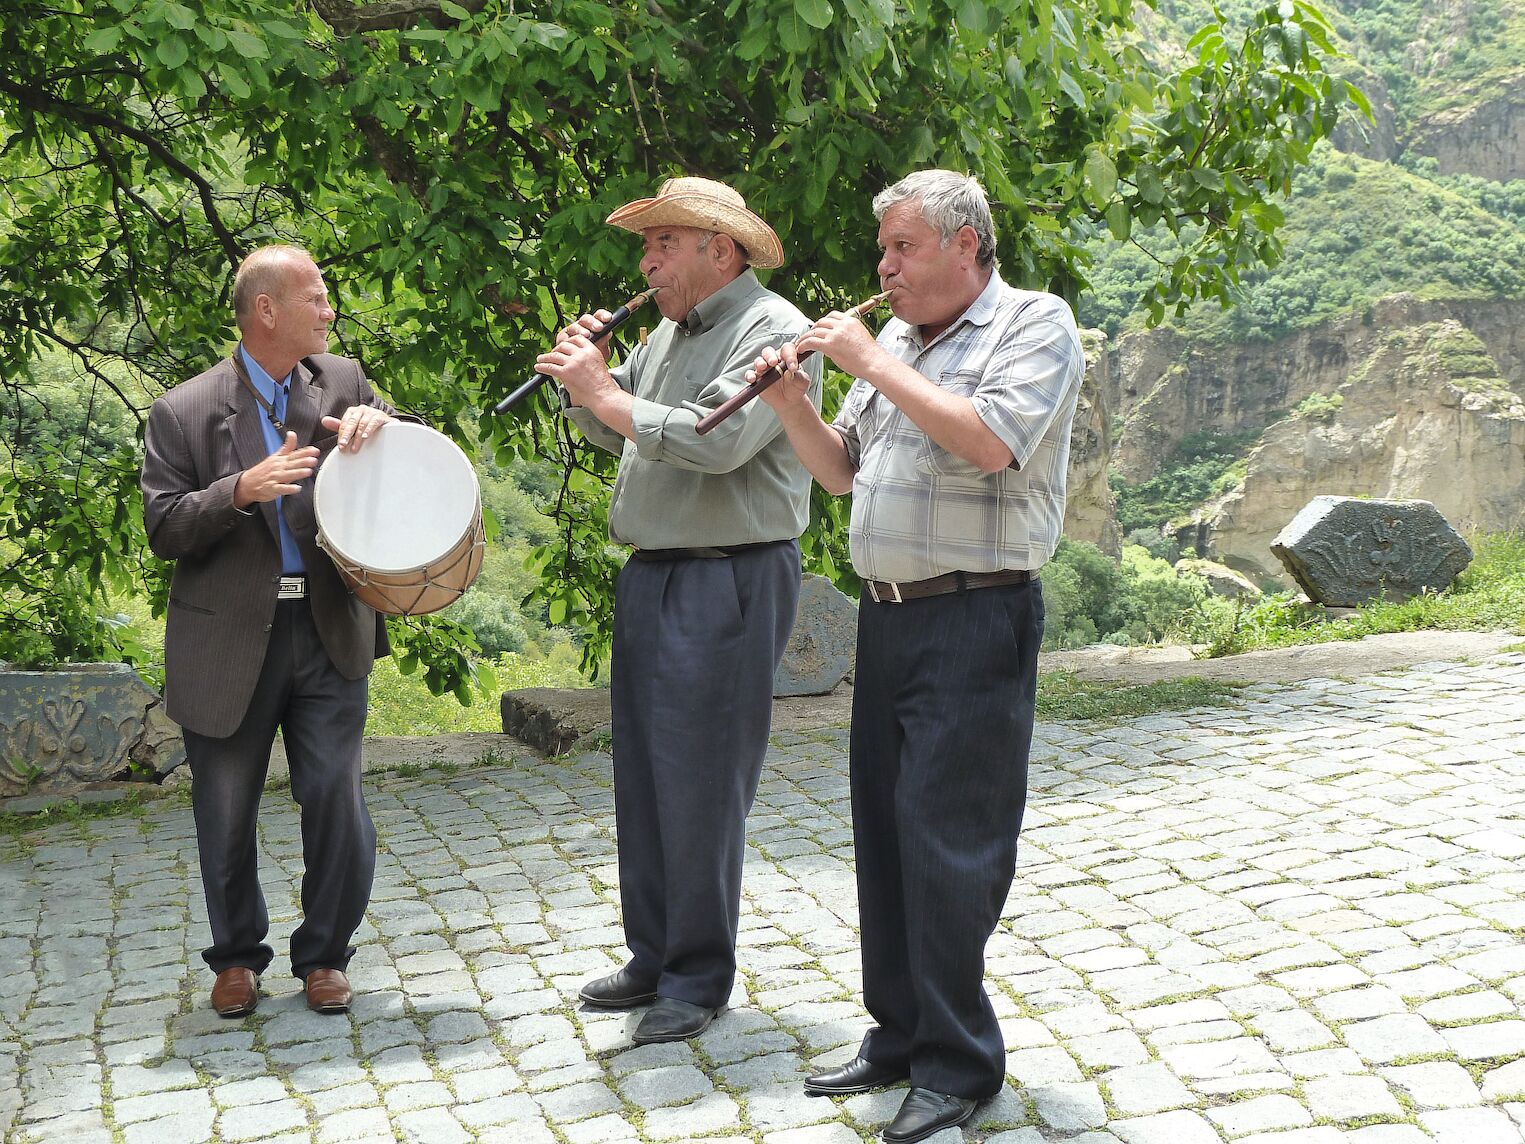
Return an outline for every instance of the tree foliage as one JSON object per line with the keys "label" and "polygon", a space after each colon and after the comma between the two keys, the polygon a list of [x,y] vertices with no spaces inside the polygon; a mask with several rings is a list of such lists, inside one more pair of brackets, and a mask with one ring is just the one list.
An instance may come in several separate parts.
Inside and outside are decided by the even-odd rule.
{"label": "tree foliage", "polygon": [[[1242,269],[1279,257],[1277,195],[1357,93],[1325,72],[1330,33],[1316,8],[1291,0],[1257,11],[1241,34],[1213,19],[1163,65],[1137,35],[1133,0],[618,0],[549,0],[532,8],[502,0],[313,0],[309,6],[251,0],[10,0],[0,17],[0,377],[25,390],[49,348],[67,353],[92,402],[114,403],[141,422],[145,397],[200,371],[229,347],[231,268],[248,249],[271,240],[297,241],[315,252],[339,304],[338,349],[359,359],[395,403],[492,451],[501,463],[535,455],[554,458],[568,476],[551,500],[557,535],[538,551],[539,593],[552,619],[584,625],[593,663],[608,629],[614,557],[603,538],[610,461],[582,447],[538,399],[525,414],[497,421],[479,412],[523,378],[538,350],[570,315],[623,298],[635,282],[636,244],[601,219],[674,172],[728,179],[781,234],[789,260],[771,282],[809,312],[865,295],[875,259],[868,194],[914,168],[940,164],[981,177],[998,209],[999,251],[1008,278],[1075,296],[1084,285],[1085,241],[1104,228],[1120,241],[1152,228],[1187,236],[1155,270],[1144,296],[1155,316],[1196,297],[1228,298]],[[73,468],[13,463],[2,525],[13,541],[38,525],[32,503],[64,522],[41,552],[27,548],[0,570],[8,614],[70,592],[88,613],[96,585],[145,574],[131,463],[80,457]],[[424,624],[400,629],[402,661],[435,664],[441,687],[456,679],[450,629]],[[823,512],[806,546],[815,566],[842,568],[841,511]],[[68,655],[97,638],[76,631]]]}

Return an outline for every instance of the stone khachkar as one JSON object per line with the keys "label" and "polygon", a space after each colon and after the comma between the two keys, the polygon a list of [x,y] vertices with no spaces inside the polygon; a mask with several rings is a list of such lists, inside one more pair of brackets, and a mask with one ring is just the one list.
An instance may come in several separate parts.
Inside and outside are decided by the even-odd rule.
{"label": "stone khachkar", "polygon": [[1427,591],[1436,592],[1448,586],[1473,558],[1469,546],[1430,502],[1421,500],[1381,500],[1328,495],[1313,498],[1273,540],[1271,549],[1313,602],[1332,607],[1352,607],[1377,599],[1402,601]]}
{"label": "stone khachkar", "polygon": [[92,663],[63,666],[53,670],[0,669],[0,798],[28,795],[69,794],[97,782],[128,778],[157,782],[185,760],[180,728],[164,714],[161,700],[127,664]]}
{"label": "stone khachkar", "polygon": [[797,617],[781,663],[774,677],[774,697],[788,697],[828,694],[853,670],[856,642],[856,605],[826,578],[807,573],[802,580]]}

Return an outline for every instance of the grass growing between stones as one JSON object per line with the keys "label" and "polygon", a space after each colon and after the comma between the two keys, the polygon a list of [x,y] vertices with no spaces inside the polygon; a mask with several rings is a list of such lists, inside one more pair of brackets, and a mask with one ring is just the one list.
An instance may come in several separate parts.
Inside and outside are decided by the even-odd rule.
{"label": "grass growing between stones", "polygon": [[1327,621],[1319,618],[1318,609],[1299,604],[1291,595],[1278,593],[1241,610],[1210,640],[1206,653],[1208,658],[1256,650],[1330,641],[1359,639],[1369,635],[1426,630],[1511,631],[1525,635],[1525,532],[1476,537],[1474,560],[1446,590],[1397,603],[1377,602],[1363,606],[1347,620]]}
{"label": "grass growing between stones", "polygon": [[118,817],[141,817],[149,810],[189,804],[189,789],[139,794],[133,790],[111,801],[81,802],[71,799],[64,799],[31,813],[0,812],[0,837],[16,838],[63,823],[72,823],[84,830],[84,824],[94,820]]}
{"label": "grass growing between stones", "polygon": [[1213,681],[1192,677],[1129,686],[1114,682],[1082,680],[1073,671],[1040,672],[1035,711],[1041,720],[1100,721],[1124,719],[1162,712],[1232,704],[1242,684]]}

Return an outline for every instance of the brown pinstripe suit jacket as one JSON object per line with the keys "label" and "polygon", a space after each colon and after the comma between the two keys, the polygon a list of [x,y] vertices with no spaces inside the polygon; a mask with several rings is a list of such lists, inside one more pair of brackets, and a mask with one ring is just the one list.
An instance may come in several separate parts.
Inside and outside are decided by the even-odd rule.
{"label": "brown pinstripe suit jacket", "polygon": [[[233,491],[239,474],[269,454],[261,428],[263,415],[226,358],[211,369],[175,387],[152,404],[147,426],[141,480],[149,545],[158,556],[176,561],[168,604],[166,640],[166,712],[181,725],[208,737],[230,736],[241,723],[258,681],[276,605],[281,562],[274,503],[262,503],[251,515],[234,508]],[[312,480],[297,495],[284,497],[284,512],[307,569],[309,600],[317,631],[335,666],[348,679],[361,679],[388,649],[383,619],[349,593],[327,555],[317,547]],[[326,353],[301,360],[289,395],[285,424],[302,445],[316,444],[326,458],[336,437],[321,427],[321,418],[361,404],[387,408],[373,393],[358,363]]]}

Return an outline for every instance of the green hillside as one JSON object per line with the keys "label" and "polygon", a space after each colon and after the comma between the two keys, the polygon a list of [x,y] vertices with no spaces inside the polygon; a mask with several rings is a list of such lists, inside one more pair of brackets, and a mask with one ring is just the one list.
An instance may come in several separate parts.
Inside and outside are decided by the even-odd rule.
{"label": "green hillside", "polygon": [[[1525,0],[1470,0],[1465,4],[1438,4],[1424,0],[1323,0],[1318,5],[1333,26],[1343,49],[1361,66],[1381,77],[1397,110],[1400,129],[1435,111],[1476,103],[1496,93],[1500,79],[1525,72]],[[1157,11],[1184,42],[1195,28],[1213,18],[1213,5],[1205,0],[1160,0]],[[1215,7],[1232,27],[1242,25],[1262,4],[1252,0],[1224,0]]]}
{"label": "green hillside", "polygon": [[[1520,221],[1525,203],[1525,183],[1495,184],[1466,176],[1434,181],[1391,164],[1374,162],[1324,148],[1300,177],[1286,211],[1285,256],[1281,265],[1245,276],[1243,301],[1231,310],[1199,305],[1176,323],[1188,335],[1216,342],[1270,339],[1400,291],[1431,297],[1525,297],[1525,230]],[[1113,333],[1143,323],[1131,310],[1142,289],[1150,258],[1135,247],[1110,243],[1100,255],[1092,280],[1093,290],[1081,298],[1082,321]]]}

